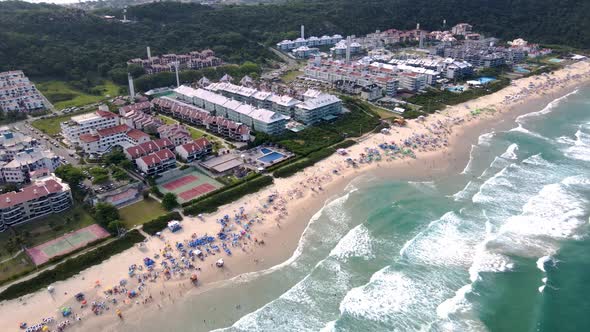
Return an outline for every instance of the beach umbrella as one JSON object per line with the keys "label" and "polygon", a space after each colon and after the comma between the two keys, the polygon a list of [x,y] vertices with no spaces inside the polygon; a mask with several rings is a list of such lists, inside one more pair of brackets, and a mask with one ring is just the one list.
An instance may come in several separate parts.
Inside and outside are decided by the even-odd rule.
{"label": "beach umbrella", "polygon": [[51,285],[47,287],[47,291],[51,293],[55,290],[53,286],[51,286]]}
{"label": "beach umbrella", "polygon": [[48,326],[43,326],[42,331],[49,331],[49,330]]}

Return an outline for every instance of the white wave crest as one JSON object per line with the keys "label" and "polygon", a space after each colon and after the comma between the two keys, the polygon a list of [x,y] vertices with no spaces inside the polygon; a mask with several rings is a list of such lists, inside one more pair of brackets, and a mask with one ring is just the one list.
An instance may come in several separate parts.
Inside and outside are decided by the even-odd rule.
{"label": "white wave crest", "polygon": [[492,132],[486,133],[483,134],[478,137],[478,145],[488,146],[491,144],[491,140],[492,140],[496,133],[493,130]]}
{"label": "white wave crest", "polygon": [[471,166],[474,158],[474,153],[476,146],[477,145],[471,145],[471,151],[470,149],[469,159],[467,164],[463,170],[460,174],[466,174],[471,170]]}
{"label": "white wave crest", "polygon": [[340,259],[344,259],[352,257],[359,257],[367,260],[374,257],[372,247],[369,231],[364,224],[359,224],[347,233],[332,250],[329,255]]}
{"label": "white wave crest", "polygon": [[502,158],[515,160],[516,159],[517,159],[516,151],[518,150],[518,145],[514,143],[513,142],[501,156]]}
{"label": "white wave crest", "polygon": [[570,96],[575,94],[578,93],[578,89],[575,90],[563,96],[557,98],[548,103],[544,108],[539,111],[536,111],[525,114],[520,116],[516,118],[516,122],[520,123],[527,118],[541,116],[539,115],[544,115],[550,113],[554,108],[558,106],[560,102],[566,99]]}

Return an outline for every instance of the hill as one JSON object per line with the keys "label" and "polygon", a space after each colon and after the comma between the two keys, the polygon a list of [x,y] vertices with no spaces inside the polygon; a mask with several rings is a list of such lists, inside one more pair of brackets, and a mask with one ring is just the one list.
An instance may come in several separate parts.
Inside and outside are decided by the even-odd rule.
{"label": "hill", "polygon": [[235,5],[212,7],[192,3],[160,2],[130,7],[127,15],[134,23],[103,20],[102,15],[121,15],[120,10],[105,9],[89,12],[78,9],[46,4],[32,4],[14,1],[0,1],[0,71],[21,68],[32,78],[45,77],[82,81],[90,85],[94,79],[108,77],[111,69],[125,70],[125,60],[144,55],[147,44],[155,53],[183,52],[195,49],[211,48],[227,62],[240,63],[247,61],[261,63],[274,56],[258,43],[272,44],[280,40],[297,36],[299,24],[305,24],[308,32],[318,35],[326,33],[363,34],[377,29],[414,27],[418,21],[423,28],[431,30],[440,29],[443,18],[451,25],[465,21],[473,24],[477,31],[507,39],[521,37],[535,42],[566,45],[582,48],[590,48],[590,21],[586,16],[590,11],[590,2],[583,0],[565,0],[557,3],[547,0],[367,0],[363,1],[351,0],[297,0],[278,4],[250,5]]}

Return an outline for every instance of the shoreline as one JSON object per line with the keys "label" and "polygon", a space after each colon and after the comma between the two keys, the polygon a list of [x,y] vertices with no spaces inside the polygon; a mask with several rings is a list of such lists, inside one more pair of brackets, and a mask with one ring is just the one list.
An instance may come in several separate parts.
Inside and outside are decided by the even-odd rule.
{"label": "shoreline", "polygon": [[[205,221],[188,217],[182,222],[183,230],[177,233],[164,232],[165,241],[151,237],[143,250],[134,247],[80,273],[73,278],[53,284],[56,290],[53,295],[44,290],[13,300],[0,302],[0,319],[16,330],[19,322],[24,321],[32,325],[40,322],[43,317],[53,317],[62,322],[56,310],[64,305],[71,306],[75,314],[83,314],[82,323],[70,318],[71,326],[67,330],[121,330],[126,328],[126,320],[137,322],[135,318],[158,311],[161,303],[168,304],[188,293],[193,296],[250,274],[263,273],[288,263],[296,253],[302,234],[309,224],[311,219],[326,203],[342,194],[343,189],[357,177],[370,175],[400,179],[429,180],[444,174],[461,172],[467,163],[473,141],[484,132],[513,125],[518,116],[531,112],[531,108],[544,105],[590,81],[590,63],[585,61],[573,64],[550,75],[541,75],[515,80],[513,84],[493,94],[450,107],[439,113],[430,115],[423,123],[412,119],[405,128],[393,127],[391,135],[369,134],[361,138],[357,144],[347,149],[351,158],[359,160],[357,169],[345,162],[345,157],[333,155],[288,178],[275,180],[273,185],[220,208],[218,212],[204,216]],[[200,283],[198,287],[191,285],[188,274],[184,276],[175,275],[168,282],[159,278],[146,285],[140,296],[128,303],[108,304],[110,309],[95,317],[89,309],[80,310],[80,304],[71,298],[79,291],[84,292],[89,302],[111,300],[103,295],[104,290],[127,276],[125,268],[132,264],[141,264],[144,257],[159,253],[168,241],[172,244],[190,238],[190,234],[217,234],[219,227],[216,220],[239,212],[243,206],[249,220],[260,219],[252,224],[251,238],[264,240],[264,246],[245,238],[240,240],[241,248],[230,248],[235,253],[230,257],[222,255],[226,263],[222,270],[212,266],[217,256],[206,258],[204,262],[196,261]],[[416,152],[417,159],[408,158],[360,164],[360,155],[384,142],[399,142],[415,133],[433,136],[428,142],[434,149]],[[265,210],[261,208],[269,194],[278,194],[277,202]],[[473,115],[470,110],[492,107],[497,110]],[[125,320],[119,320],[115,314],[115,308],[122,309]],[[128,289],[133,289],[138,284],[130,280]],[[439,147],[435,148],[432,142],[437,138]],[[95,287],[95,279],[105,286]],[[574,79],[573,75],[582,75]]]}

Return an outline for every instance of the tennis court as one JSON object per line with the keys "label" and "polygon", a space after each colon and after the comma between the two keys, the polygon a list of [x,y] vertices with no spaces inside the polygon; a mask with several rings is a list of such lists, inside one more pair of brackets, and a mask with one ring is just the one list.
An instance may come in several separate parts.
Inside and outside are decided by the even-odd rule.
{"label": "tennis court", "polygon": [[163,194],[170,192],[176,195],[179,203],[183,203],[215,190],[223,186],[221,183],[194,168],[190,168],[185,170],[173,170],[165,173],[162,178],[156,180],[159,189]]}
{"label": "tennis court", "polygon": [[109,233],[97,224],[94,224],[89,226],[67,234],[53,240],[44,243],[35,247],[26,249],[27,253],[31,258],[35,265],[39,265],[44,263],[54,257],[63,255],[82,247],[101,238],[109,237]]}

